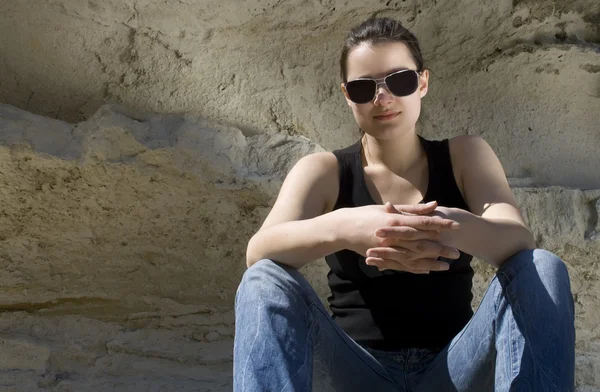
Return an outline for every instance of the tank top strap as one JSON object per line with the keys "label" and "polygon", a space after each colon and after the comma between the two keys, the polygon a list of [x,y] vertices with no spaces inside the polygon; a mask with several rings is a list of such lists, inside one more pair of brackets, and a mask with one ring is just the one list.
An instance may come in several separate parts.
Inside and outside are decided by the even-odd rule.
{"label": "tank top strap", "polygon": [[427,192],[428,199],[433,200],[444,200],[447,205],[468,210],[468,206],[464,200],[455,179],[450,152],[449,139],[437,140],[427,140],[419,136],[422,141],[428,157],[430,179],[429,183],[432,188],[431,192]]}
{"label": "tank top strap", "polygon": [[335,150],[332,152],[336,157],[338,161],[339,189],[339,194],[334,209],[335,209],[347,206],[353,206],[353,194],[354,196],[356,186],[357,170],[362,170],[360,151],[360,140],[352,145],[342,149]]}

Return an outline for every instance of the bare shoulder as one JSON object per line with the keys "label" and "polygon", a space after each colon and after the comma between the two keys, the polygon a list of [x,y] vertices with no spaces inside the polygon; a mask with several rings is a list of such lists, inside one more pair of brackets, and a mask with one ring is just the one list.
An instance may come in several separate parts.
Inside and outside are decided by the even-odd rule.
{"label": "bare shoulder", "polygon": [[337,171],[338,165],[337,159],[335,155],[331,152],[317,152],[315,153],[309,154],[301,158],[296,164],[304,169],[309,168],[317,171],[322,174],[327,173],[333,171]]}
{"label": "bare shoulder", "polygon": [[473,135],[461,135],[449,139],[449,148],[453,166],[464,167],[469,165],[483,158],[490,158],[490,156],[495,157],[495,154],[490,146],[481,136]]}
{"label": "bare shoulder", "polygon": [[481,136],[473,135],[461,135],[449,139],[449,150],[454,174],[456,182],[463,196],[466,196],[465,182],[464,180],[466,172],[492,158],[496,158],[495,154],[487,142]]}
{"label": "bare shoulder", "polygon": [[488,143],[481,136],[475,135],[461,135],[449,139],[449,145],[452,154],[453,151],[466,153],[473,152],[473,149],[477,150],[490,148]]}
{"label": "bare shoulder", "polygon": [[271,211],[263,224],[263,228],[287,221],[309,219],[333,210],[339,191],[338,161],[334,154],[330,152],[319,152],[304,156],[297,162],[287,175],[281,187],[279,194]]}
{"label": "bare shoulder", "polygon": [[317,152],[305,156],[299,160],[292,171],[295,171],[294,176],[301,177],[297,180],[306,184],[306,186],[315,188],[314,190],[319,192],[322,196],[325,203],[325,210],[332,210],[339,192],[339,167],[337,157],[331,152]]}

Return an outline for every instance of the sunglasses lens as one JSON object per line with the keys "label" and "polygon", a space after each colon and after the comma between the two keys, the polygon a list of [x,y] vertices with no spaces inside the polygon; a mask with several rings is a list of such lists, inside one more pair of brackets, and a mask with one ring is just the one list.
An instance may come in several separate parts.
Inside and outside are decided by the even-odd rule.
{"label": "sunglasses lens", "polygon": [[406,71],[397,73],[391,75],[386,78],[386,83],[389,89],[392,94],[399,97],[411,95],[417,90],[418,86],[418,74],[413,71]]}
{"label": "sunglasses lens", "polygon": [[361,79],[351,81],[346,84],[346,90],[351,101],[358,104],[362,104],[366,103],[370,101],[374,98],[375,94],[376,86],[376,82],[372,80],[359,80]]}

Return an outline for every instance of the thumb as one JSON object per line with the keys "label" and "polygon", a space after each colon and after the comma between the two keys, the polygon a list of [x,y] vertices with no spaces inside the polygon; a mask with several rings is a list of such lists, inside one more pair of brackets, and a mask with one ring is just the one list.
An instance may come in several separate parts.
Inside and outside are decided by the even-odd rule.
{"label": "thumb", "polygon": [[399,212],[401,211],[407,213],[418,215],[423,215],[428,214],[434,211],[438,207],[437,201],[432,201],[425,204],[405,205],[397,205],[393,208]]}

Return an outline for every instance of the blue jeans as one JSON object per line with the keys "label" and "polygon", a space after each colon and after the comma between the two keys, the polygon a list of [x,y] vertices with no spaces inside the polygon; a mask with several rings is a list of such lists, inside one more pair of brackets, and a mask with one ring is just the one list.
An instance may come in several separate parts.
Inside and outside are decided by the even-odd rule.
{"label": "blue jeans", "polygon": [[332,390],[344,392],[361,391],[454,391],[552,391],[563,392],[574,391],[575,334],[574,327],[574,308],[567,269],[563,262],[552,253],[540,249],[523,251],[508,259],[496,273],[478,309],[468,324],[443,350],[409,349],[393,352],[378,351],[364,348],[351,339],[333,320],[308,282],[298,271],[269,260],[261,260],[245,272],[236,296],[236,329],[234,349],[234,390],[239,392],[278,391]]}

